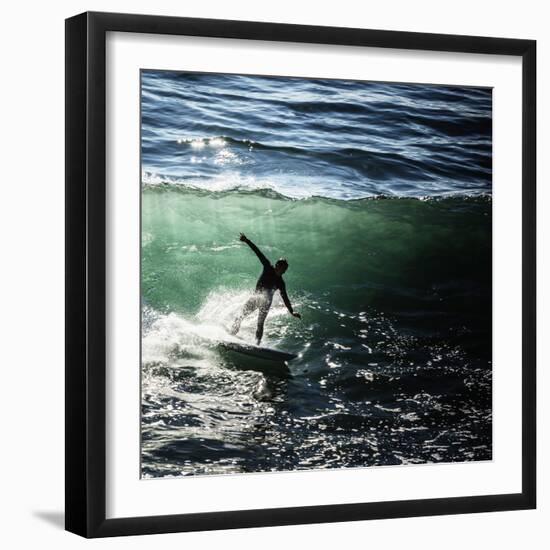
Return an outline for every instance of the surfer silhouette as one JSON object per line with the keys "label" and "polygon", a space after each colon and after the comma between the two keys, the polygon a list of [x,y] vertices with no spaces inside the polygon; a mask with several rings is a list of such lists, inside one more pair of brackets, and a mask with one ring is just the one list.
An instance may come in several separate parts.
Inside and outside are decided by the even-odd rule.
{"label": "surfer silhouette", "polygon": [[258,309],[258,317],[256,335],[256,344],[260,344],[263,334],[264,323],[272,303],[274,293],[279,290],[284,303],[291,315],[298,318],[302,318],[300,314],[294,311],[291,303],[287,295],[285,283],[282,276],[288,270],[288,263],[286,259],[280,258],[273,267],[270,262],[254,243],[241,233],[239,239],[250,247],[263,265],[263,270],[257,282],[254,294],[247,300],[242,309],[235,319],[231,328],[230,333],[236,335],[239,331],[242,320],[248,315]]}

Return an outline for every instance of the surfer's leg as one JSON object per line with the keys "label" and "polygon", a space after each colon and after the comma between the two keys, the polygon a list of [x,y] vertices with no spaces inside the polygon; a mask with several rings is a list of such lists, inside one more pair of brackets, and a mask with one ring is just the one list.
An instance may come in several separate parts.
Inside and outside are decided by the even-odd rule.
{"label": "surfer's leg", "polygon": [[259,345],[263,336],[263,332],[264,324],[267,314],[267,311],[260,310],[258,316],[256,335],[256,344]]}
{"label": "surfer's leg", "polygon": [[257,345],[259,345],[263,336],[264,323],[270,308],[271,304],[271,299],[267,298],[264,298],[259,308],[256,335],[256,341]]}
{"label": "surfer's leg", "polygon": [[240,312],[235,319],[231,328],[230,332],[232,335],[236,335],[239,332],[242,321],[245,317],[254,311],[258,306],[258,301],[256,297],[252,295],[247,301]]}

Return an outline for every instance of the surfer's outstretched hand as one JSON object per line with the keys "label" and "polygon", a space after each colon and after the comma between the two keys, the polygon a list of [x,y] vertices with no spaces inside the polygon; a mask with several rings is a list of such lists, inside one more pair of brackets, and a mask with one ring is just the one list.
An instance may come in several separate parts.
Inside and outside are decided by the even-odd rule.
{"label": "surfer's outstretched hand", "polygon": [[245,242],[248,240],[245,234],[241,232],[239,238],[240,241]]}
{"label": "surfer's outstretched hand", "polygon": [[300,319],[301,319],[301,314],[296,312],[293,312],[292,315],[297,318]]}

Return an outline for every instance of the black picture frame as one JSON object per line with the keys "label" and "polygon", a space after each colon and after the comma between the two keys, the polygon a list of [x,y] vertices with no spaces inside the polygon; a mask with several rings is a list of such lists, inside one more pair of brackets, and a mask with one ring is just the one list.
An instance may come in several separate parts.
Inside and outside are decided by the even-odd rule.
{"label": "black picture frame", "polygon": [[[99,537],[314,523],[527,509],[536,507],[536,303],[536,195],[536,41],[526,40],[249,22],[89,12],[66,19],[66,530],[87,537]],[[523,118],[522,123],[522,339],[522,489],[520,493],[479,496],[236,511],[106,519],[106,423],[106,210],[105,95],[106,85],[105,42],[108,31],[341,45],[519,56],[522,61]]]}

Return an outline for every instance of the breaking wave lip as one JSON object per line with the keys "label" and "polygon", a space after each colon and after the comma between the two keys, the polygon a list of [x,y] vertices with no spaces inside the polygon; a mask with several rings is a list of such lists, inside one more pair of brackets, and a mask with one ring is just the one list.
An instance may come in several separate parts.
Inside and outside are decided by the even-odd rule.
{"label": "breaking wave lip", "polygon": [[478,199],[491,199],[493,193],[489,190],[474,188],[470,190],[444,190],[434,188],[433,193],[420,193],[416,190],[399,193],[388,191],[371,192],[367,190],[349,189],[343,190],[337,186],[325,185],[312,183],[312,179],[292,177],[293,185],[284,184],[285,178],[259,179],[252,176],[242,176],[238,174],[223,174],[218,177],[192,178],[184,178],[143,171],[141,179],[143,190],[166,187],[174,190],[203,192],[208,194],[245,193],[259,193],[281,199],[302,200],[318,198],[347,201],[367,199],[397,199],[401,198],[423,200],[439,200],[449,198]]}

